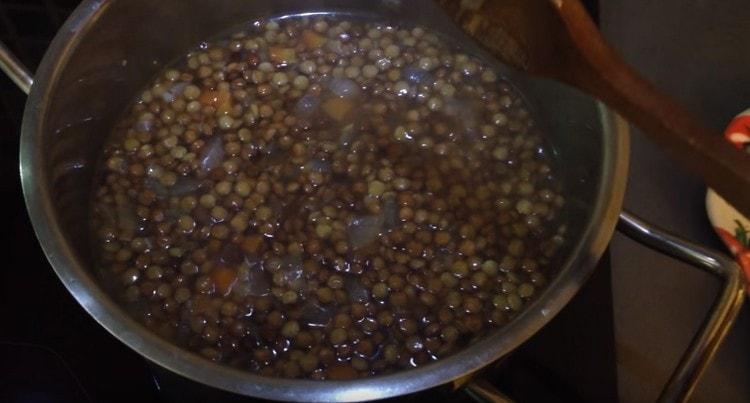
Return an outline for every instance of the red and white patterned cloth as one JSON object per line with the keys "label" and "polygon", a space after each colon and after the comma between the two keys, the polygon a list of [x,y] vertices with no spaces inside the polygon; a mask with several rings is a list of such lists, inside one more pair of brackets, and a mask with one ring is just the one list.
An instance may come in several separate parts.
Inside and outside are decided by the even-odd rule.
{"label": "red and white patterned cloth", "polygon": [[[706,207],[709,218],[716,232],[745,272],[748,283],[748,290],[750,294],[750,221],[711,189],[708,190],[706,201]],[[727,140],[739,149],[747,152],[750,159],[750,108],[735,117],[727,127],[724,133]]]}
{"label": "red and white patterned cloth", "polygon": [[750,108],[737,116],[729,125],[725,131],[725,136],[727,140],[738,148],[750,152]]}

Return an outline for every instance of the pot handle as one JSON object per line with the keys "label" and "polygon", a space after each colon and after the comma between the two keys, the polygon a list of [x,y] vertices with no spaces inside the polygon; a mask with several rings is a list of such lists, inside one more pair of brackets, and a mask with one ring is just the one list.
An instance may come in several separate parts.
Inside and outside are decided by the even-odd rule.
{"label": "pot handle", "polygon": [[29,70],[23,64],[7,47],[4,43],[0,42],[0,68],[24,93],[29,94],[33,81],[33,77]]}
{"label": "pot handle", "polygon": [[[684,402],[689,399],[703,373],[708,367],[739,312],[745,298],[744,279],[740,268],[733,260],[719,252],[711,250],[687,241],[649,224],[629,212],[624,211],[619,215],[618,230],[633,240],[660,252],[708,272],[719,278],[723,283],[722,291],[715,301],[713,307],[699,330],[691,342],[661,393],[657,402]],[[513,401],[506,396],[485,380],[479,378],[467,382],[464,386],[466,392],[478,401],[497,403],[507,403]]]}
{"label": "pot handle", "polygon": [[744,285],[744,277],[740,268],[733,260],[719,252],[705,248],[675,236],[645,222],[629,212],[621,212],[617,229],[632,239],[653,249],[708,272],[722,280],[723,287],[711,310],[700,329],[691,342],[661,393],[658,402],[683,402],[688,400],[701,377],[710,364],[741,308],[745,297]]}

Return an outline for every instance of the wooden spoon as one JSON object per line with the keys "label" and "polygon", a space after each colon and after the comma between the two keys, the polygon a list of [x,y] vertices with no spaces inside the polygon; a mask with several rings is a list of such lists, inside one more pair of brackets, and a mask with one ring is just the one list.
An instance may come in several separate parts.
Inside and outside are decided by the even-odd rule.
{"label": "wooden spoon", "polygon": [[578,88],[603,101],[637,126],[670,155],[702,179],[746,216],[750,216],[750,156],[730,146],[719,133],[707,128],[669,97],[658,90],[624,62],[605,41],[579,0],[435,0],[471,37],[504,62],[527,73],[559,80]]}

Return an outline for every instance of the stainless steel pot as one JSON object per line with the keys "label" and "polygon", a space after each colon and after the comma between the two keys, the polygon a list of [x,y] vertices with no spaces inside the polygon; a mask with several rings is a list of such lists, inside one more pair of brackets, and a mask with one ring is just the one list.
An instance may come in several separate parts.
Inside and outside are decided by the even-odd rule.
{"label": "stainless steel pot", "polygon": [[[100,286],[91,264],[87,219],[93,165],[115,120],[142,86],[167,63],[202,40],[235,25],[263,17],[332,11],[375,15],[388,20],[424,25],[456,38],[463,35],[430,1],[372,0],[278,0],[271,2],[255,0],[84,0],[55,37],[33,80],[5,48],[0,49],[1,66],[29,95],[23,122],[20,156],[20,172],[28,210],[38,238],[55,272],[81,305],[114,336],[150,360],[190,379],[240,394],[280,400],[355,401],[402,395],[461,379],[512,351],[548,322],[566,304],[587,279],[612,236],[620,211],[625,185],[628,156],[627,124],[599,103],[563,85],[520,77],[500,66],[545,119],[551,143],[565,167],[565,179],[572,198],[567,213],[572,243],[566,248],[567,258],[559,274],[533,304],[510,324],[457,354],[425,366],[390,375],[346,382],[275,379],[263,377],[212,363],[177,347],[149,332],[119,307]],[[706,251],[655,230],[626,213],[620,215],[621,230],[655,248],[717,274],[725,283],[715,308],[661,396],[667,400],[686,398],[735,317],[744,295],[738,267],[718,253]],[[477,384],[469,385],[477,394],[488,392]],[[482,53],[467,40],[466,51]]]}

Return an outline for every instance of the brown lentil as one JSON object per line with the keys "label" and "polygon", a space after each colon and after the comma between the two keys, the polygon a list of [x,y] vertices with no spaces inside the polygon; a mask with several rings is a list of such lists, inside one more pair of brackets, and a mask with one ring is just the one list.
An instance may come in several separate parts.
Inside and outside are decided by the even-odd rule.
{"label": "brown lentil", "polygon": [[558,219],[565,202],[540,130],[517,92],[479,58],[457,53],[453,44],[421,28],[403,30],[370,21],[337,17],[274,19],[226,40],[207,42],[159,75],[118,124],[105,150],[94,195],[94,237],[104,276],[135,317],[154,330],[169,329],[173,342],[213,360],[271,376],[320,379],[350,379],[412,367],[449,354],[512,319],[547,285],[567,231]]}

